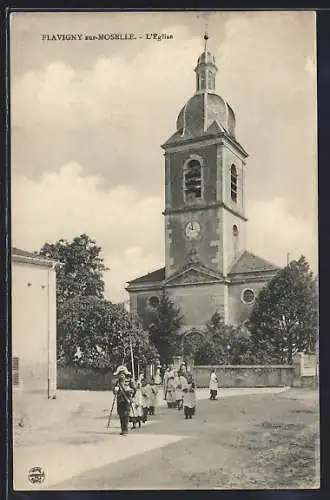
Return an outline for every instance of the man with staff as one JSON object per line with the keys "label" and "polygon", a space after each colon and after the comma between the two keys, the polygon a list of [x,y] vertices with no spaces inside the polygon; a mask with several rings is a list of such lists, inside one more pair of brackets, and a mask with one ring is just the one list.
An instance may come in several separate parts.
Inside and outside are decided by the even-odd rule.
{"label": "man with staff", "polygon": [[121,430],[120,435],[126,436],[128,432],[129,415],[132,408],[132,400],[134,396],[135,392],[135,387],[133,382],[130,377],[131,374],[124,365],[119,366],[113,376],[118,376],[118,379],[115,385],[113,390],[115,399],[117,397],[117,412],[120,418]]}

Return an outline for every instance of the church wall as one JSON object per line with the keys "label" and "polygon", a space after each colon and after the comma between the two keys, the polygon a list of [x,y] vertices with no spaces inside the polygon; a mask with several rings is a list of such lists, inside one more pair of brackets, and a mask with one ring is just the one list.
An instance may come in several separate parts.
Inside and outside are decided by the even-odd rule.
{"label": "church wall", "polygon": [[204,167],[203,170],[204,198],[203,202],[207,204],[208,203],[216,201],[216,181],[217,171],[216,167],[217,163],[217,145],[212,145],[195,147],[192,145],[186,150],[166,153],[165,168],[170,170],[170,173],[165,175],[166,187],[166,200],[167,206],[171,206],[172,209],[180,208],[184,206],[183,187],[183,167],[185,163],[190,157],[193,154],[200,156],[203,160]]}
{"label": "church wall", "polygon": [[[223,230],[224,248],[226,248],[226,258],[224,264],[224,269],[228,272],[234,260],[245,250],[246,238],[246,221],[243,220],[230,212],[226,210],[222,209],[224,223],[223,224]],[[236,225],[238,229],[238,236],[234,236],[233,231],[233,226]]]}
{"label": "church wall", "polygon": [[204,328],[206,323],[217,310],[224,317],[224,291],[225,285],[221,283],[201,285],[194,285],[193,283],[189,286],[179,286],[167,289],[169,296],[174,300],[175,304],[179,307],[181,312],[184,316],[184,324],[188,327]]}
{"label": "church wall", "polygon": [[[197,251],[198,255],[203,264],[207,267],[218,269],[219,251],[219,247],[218,242],[220,237],[219,228],[218,211],[215,209],[209,209],[196,212],[183,212],[166,216],[167,236],[166,244],[168,247],[166,251],[168,261],[166,263],[167,267],[166,272],[167,277],[180,269],[186,262],[187,256],[193,246]],[[197,220],[201,226],[201,231],[200,238],[193,243],[188,240],[185,235],[185,225],[192,220]]]}
{"label": "church wall", "polygon": [[242,302],[241,297],[243,290],[247,289],[252,289],[255,293],[257,297],[261,289],[266,285],[265,281],[256,282],[252,282],[246,281],[246,283],[234,284],[229,286],[228,303],[229,315],[228,320],[229,324],[238,324],[242,322],[248,318],[252,311],[254,303],[250,304],[246,304]]}
{"label": "church wall", "polygon": [[[244,183],[244,174],[243,169],[245,168],[243,162],[238,155],[235,154],[233,150],[230,149],[226,146],[222,146],[223,152],[223,184],[225,187],[223,194],[223,199],[224,203],[234,210],[244,214],[244,207],[245,203],[244,196],[244,192],[245,188]],[[236,167],[238,176],[237,181],[238,190],[237,197],[237,202],[234,202],[231,198],[231,167],[233,163]]]}
{"label": "church wall", "polygon": [[156,296],[160,299],[161,295],[160,290],[149,290],[145,291],[130,292],[130,311],[136,314],[141,315],[145,310],[150,309],[149,303],[149,298]]}

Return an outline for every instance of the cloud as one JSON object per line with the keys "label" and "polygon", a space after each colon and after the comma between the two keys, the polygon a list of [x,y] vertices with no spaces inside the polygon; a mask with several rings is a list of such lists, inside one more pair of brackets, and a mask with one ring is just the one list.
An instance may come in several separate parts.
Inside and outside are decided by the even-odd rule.
{"label": "cloud", "polygon": [[[126,299],[124,290],[125,282],[164,265],[164,223],[162,214],[162,199],[155,197],[141,198],[133,187],[123,185],[110,189],[102,189],[102,178],[97,176],[82,176],[82,167],[74,161],[62,167],[59,173],[45,172],[40,180],[34,181],[20,175],[14,175],[12,186],[12,236],[14,245],[30,250],[39,249],[46,241],[54,242],[61,238],[70,240],[78,234],[87,233],[102,247],[105,264],[111,268],[105,275],[107,297],[117,302]],[[274,199],[267,202],[253,202],[249,208],[248,237],[248,246],[250,250],[267,259],[281,265],[285,265],[287,251],[292,258],[297,258],[303,253],[316,268],[316,236],[312,229],[314,221],[292,216],[288,213],[285,201],[281,199]]]}
{"label": "cloud", "polygon": [[123,283],[153,268],[161,267],[164,263],[162,200],[156,197],[140,198],[134,188],[122,185],[110,190],[101,189],[102,179],[96,176],[81,176],[82,167],[77,163],[71,162],[61,168],[59,173],[45,172],[39,181],[30,180],[21,175],[15,175],[12,181],[12,236],[14,245],[31,250],[38,250],[46,241],[53,242],[61,238],[70,240],[78,234],[87,233],[102,247],[105,263],[111,270],[105,275],[107,296],[115,301],[123,299]]}
{"label": "cloud", "polygon": [[249,208],[248,213],[249,219],[247,229],[247,243],[249,248],[255,253],[276,264],[283,266],[287,264],[287,253],[289,256],[290,260],[298,259],[301,255],[305,255],[314,272],[317,272],[318,263],[317,258],[317,228],[316,217],[305,218],[297,216],[292,216],[288,210],[286,201],[280,198],[276,198],[265,202],[261,201],[252,202]]}
{"label": "cloud", "polygon": [[[83,174],[96,173],[102,175],[106,186],[125,184],[134,186],[141,194],[161,196],[163,181],[163,164],[160,146],[174,131],[178,112],[194,92],[195,80],[193,70],[201,48],[200,36],[192,36],[189,18],[180,16],[180,25],[166,25],[167,17],[164,18],[163,31],[175,34],[174,41],[144,43],[127,58],[128,46],[106,56],[104,49],[98,51],[95,45],[82,45],[81,52],[93,52],[94,56],[86,68],[70,59],[71,50],[78,50],[76,45],[65,46],[61,52],[57,48],[57,58],[14,78],[12,83],[13,157],[13,169],[35,179],[46,169],[57,171],[74,157],[83,166]],[[218,93],[226,97],[236,112],[237,136],[249,153],[249,190],[251,198],[266,200],[275,196],[290,199],[288,210],[298,216],[302,211],[306,217],[312,208],[314,185],[310,180],[316,171],[316,90],[315,61],[315,19],[310,12],[253,12],[210,15],[212,31],[209,48],[216,54],[218,68],[217,87]],[[217,31],[221,19],[221,37]]]}
{"label": "cloud", "polygon": [[[150,44],[129,61],[119,56],[96,58],[94,64],[90,69],[78,70],[63,61],[54,61],[37,70],[32,70],[12,80],[13,169],[36,179],[46,169],[57,171],[64,164],[74,158],[82,165],[86,174],[91,172],[102,174],[105,183],[111,186],[120,183],[130,184],[147,194],[160,189],[163,179],[161,144],[173,133],[177,114],[189,95],[194,92],[194,78],[192,72],[192,64],[200,50],[200,39],[190,37],[186,28],[174,25],[173,30],[176,34],[175,42]],[[191,75],[191,78],[181,78],[180,74]]]}
{"label": "cloud", "polygon": [[[24,53],[26,71],[13,75],[11,93],[13,213],[13,237],[15,245],[34,250],[45,242],[65,238],[69,239],[82,232],[87,232],[102,246],[106,263],[112,268],[106,277],[107,295],[115,301],[123,296],[123,282],[163,265],[164,251],[162,207],[164,183],[164,163],[160,146],[174,131],[177,116],[181,108],[195,92],[194,66],[202,49],[200,35],[192,27],[196,17],[180,15],[175,23],[155,14],[157,29],[175,34],[172,41],[114,45],[109,44],[55,45],[36,42],[37,21],[29,30],[22,21],[22,38],[13,44],[13,67],[23,67],[18,63]],[[317,194],[316,143],[315,15],[309,12],[270,12],[228,13],[209,15],[211,37],[208,45],[218,60],[217,92],[227,98],[236,113],[237,137],[250,154],[246,169],[249,249],[279,264],[285,264],[287,251],[292,257],[304,252],[310,261],[316,261],[316,198]],[[74,17],[74,32],[107,30],[106,23],[101,27],[96,15],[89,17],[91,26],[84,15]],[[139,30],[149,32],[151,19],[140,15]],[[63,31],[65,19],[56,17],[59,31]],[[126,30],[121,20],[115,30]],[[56,25],[49,21],[49,29]]]}

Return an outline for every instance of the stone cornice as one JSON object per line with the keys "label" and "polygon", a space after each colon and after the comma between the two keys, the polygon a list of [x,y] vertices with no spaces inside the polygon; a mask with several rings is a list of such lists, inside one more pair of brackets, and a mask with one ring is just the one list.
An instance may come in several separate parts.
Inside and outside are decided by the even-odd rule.
{"label": "stone cornice", "polygon": [[173,288],[188,287],[192,287],[205,286],[217,284],[219,285],[228,283],[224,280],[226,279],[221,280],[217,279],[216,280],[212,279],[212,280],[183,283],[166,283],[163,288]]}
{"label": "stone cornice", "polygon": [[161,148],[165,150],[165,155],[167,151],[172,152],[181,151],[187,149],[191,149],[192,145],[199,147],[217,144],[222,144],[226,142],[233,146],[237,150],[238,150],[244,159],[248,157],[248,153],[244,149],[236,140],[224,132],[222,132],[216,135],[208,134],[206,133],[204,136],[195,138],[194,137],[186,139],[179,139],[172,143],[168,144],[165,143],[161,145]]}
{"label": "stone cornice", "polygon": [[[240,273],[240,275],[234,276],[229,276],[230,284],[233,285],[252,283],[259,282],[268,282],[271,277],[275,276],[276,272],[270,270],[268,271],[261,271],[260,270],[259,275],[255,275],[255,273],[253,272]],[[253,274],[251,277],[250,274]]]}
{"label": "stone cornice", "polygon": [[245,221],[249,220],[240,213],[234,210],[226,204],[223,202],[215,202],[213,203],[209,203],[205,205],[199,204],[201,205],[188,205],[186,206],[173,209],[174,208],[166,208],[162,213],[162,215],[169,215],[177,213],[181,213],[195,211],[206,210],[216,208],[224,208],[226,209],[234,215]]}
{"label": "stone cornice", "polygon": [[128,292],[143,291],[162,290],[164,282],[160,282],[153,282],[145,283],[147,282],[134,284],[130,284],[124,289]]}

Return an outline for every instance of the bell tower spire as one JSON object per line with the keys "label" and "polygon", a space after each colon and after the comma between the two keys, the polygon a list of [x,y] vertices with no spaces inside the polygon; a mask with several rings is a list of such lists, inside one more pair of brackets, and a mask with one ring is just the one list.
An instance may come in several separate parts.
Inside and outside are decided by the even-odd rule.
{"label": "bell tower spire", "polygon": [[204,50],[198,59],[196,69],[195,67],[196,77],[196,93],[200,94],[210,92],[215,92],[215,80],[217,69],[214,56],[208,51],[207,44],[209,37],[207,30],[207,26],[206,24],[203,38],[204,40]]}

